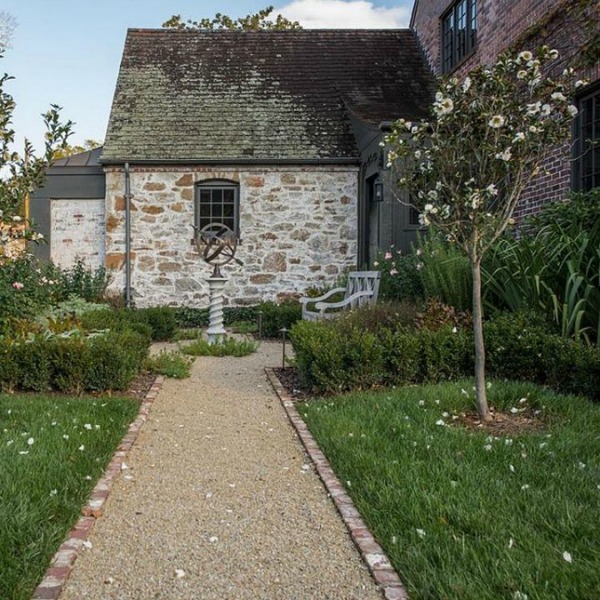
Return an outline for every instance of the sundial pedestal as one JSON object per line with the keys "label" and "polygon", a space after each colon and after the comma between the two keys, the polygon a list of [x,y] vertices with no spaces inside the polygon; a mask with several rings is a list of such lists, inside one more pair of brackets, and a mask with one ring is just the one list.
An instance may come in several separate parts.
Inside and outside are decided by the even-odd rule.
{"label": "sundial pedestal", "polygon": [[223,321],[223,290],[227,279],[221,276],[220,272],[215,269],[215,272],[207,281],[209,285],[209,326],[207,331],[208,341],[210,345],[221,343],[226,333]]}

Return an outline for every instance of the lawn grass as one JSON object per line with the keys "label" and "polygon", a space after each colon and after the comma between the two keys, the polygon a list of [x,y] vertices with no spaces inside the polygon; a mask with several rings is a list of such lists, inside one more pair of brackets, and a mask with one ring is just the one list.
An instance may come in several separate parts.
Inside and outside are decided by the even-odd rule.
{"label": "lawn grass", "polygon": [[481,430],[466,429],[451,417],[473,407],[472,386],[464,382],[414,387],[315,400],[299,405],[299,410],[353,500],[401,576],[411,599],[510,600],[591,600],[600,598],[600,406],[579,398],[560,396],[532,385],[494,382],[489,391],[491,406],[539,416],[544,428],[519,435],[493,437]]}
{"label": "lawn grass", "polygon": [[57,396],[27,395],[0,395],[0,597],[13,600],[28,599],[41,579],[53,555],[78,517],[96,481],[100,477],[120,440],[138,411],[139,403],[133,399],[107,398],[72,398]]}

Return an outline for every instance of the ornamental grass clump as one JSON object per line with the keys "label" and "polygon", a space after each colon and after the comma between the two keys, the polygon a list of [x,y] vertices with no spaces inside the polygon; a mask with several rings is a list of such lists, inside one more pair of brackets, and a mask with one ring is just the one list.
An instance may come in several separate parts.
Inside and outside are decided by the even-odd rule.
{"label": "ornamental grass clump", "polygon": [[389,167],[399,167],[399,186],[408,191],[411,203],[420,213],[421,225],[432,225],[468,257],[473,280],[472,297],[475,354],[476,402],[481,418],[491,420],[486,396],[481,283],[481,265],[483,257],[508,226],[521,194],[532,180],[543,171],[544,161],[553,149],[568,136],[570,124],[578,109],[567,100],[583,82],[574,80],[573,70],[566,70],[555,80],[545,74],[557,64],[558,52],[542,46],[536,52],[524,51],[515,56],[505,53],[490,67],[483,65],[473,70],[462,81],[456,78],[442,80],[429,121],[410,123],[401,118],[382,144],[388,146]]}

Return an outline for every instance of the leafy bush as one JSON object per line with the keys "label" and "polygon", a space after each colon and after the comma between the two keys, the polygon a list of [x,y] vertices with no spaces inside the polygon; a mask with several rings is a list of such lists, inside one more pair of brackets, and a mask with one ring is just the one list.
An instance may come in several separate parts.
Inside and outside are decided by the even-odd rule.
{"label": "leafy bush", "polygon": [[472,329],[472,317],[469,311],[459,311],[452,306],[446,305],[436,298],[431,298],[427,303],[422,313],[417,313],[414,322],[418,328],[426,329],[434,331],[439,329],[448,325],[458,328],[463,328]]}
{"label": "leafy bush", "polygon": [[472,277],[469,259],[461,251],[458,247],[443,240],[439,234],[433,233],[421,242],[421,247],[417,250],[422,266],[420,271],[425,292],[426,299],[436,298],[460,311],[470,310],[472,306]]}
{"label": "leafy bush", "polygon": [[153,341],[166,341],[174,338],[177,326],[173,309],[166,307],[155,307],[143,309],[128,309],[114,310],[109,308],[87,312],[81,316],[81,324],[88,331],[100,331],[108,329],[112,331],[121,332],[132,330],[142,334],[149,335]]}
{"label": "leafy bush", "polygon": [[248,355],[256,351],[258,345],[254,342],[249,340],[237,340],[233,338],[225,338],[220,342],[213,344],[209,344],[207,340],[202,339],[198,339],[194,342],[186,345],[180,346],[180,351],[186,354],[194,356],[231,356],[240,357]]}
{"label": "leafy bush", "polygon": [[52,264],[44,265],[43,274],[46,279],[54,281],[53,288],[53,294],[56,301],[64,301],[74,297],[79,297],[88,302],[99,303],[104,300],[107,287],[110,281],[110,276],[103,266],[93,269],[87,266],[83,260],[78,259],[71,268],[63,269]]}
{"label": "leafy bush", "polygon": [[426,330],[416,332],[401,325],[370,330],[355,326],[350,328],[342,319],[328,322],[301,322],[292,327],[291,338],[296,357],[296,364],[305,383],[315,392],[328,393],[369,388],[380,385],[400,385],[425,381],[437,381],[456,378],[463,375],[470,362],[470,336],[464,331],[455,333],[448,327],[435,332]]}
{"label": "leafy bush", "polygon": [[424,296],[423,280],[420,273],[421,263],[419,257],[413,252],[403,255],[400,250],[396,250],[392,247],[389,251],[378,253],[372,267],[381,272],[381,278],[379,292],[379,296],[382,300],[399,301],[404,300],[415,303],[420,302]]}
{"label": "leafy bush", "polygon": [[302,316],[302,309],[299,301],[290,300],[278,304],[274,302],[264,302],[256,307],[257,314],[262,311],[262,333],[263,337],[272,338],[281,337],[280,330],[283,328],[290,329],[296,322],[301,320]]}
{"label": "leafy bush", "polygon": [[585,194],[575,194],[563,203],[551,203],[536,217],[528,221],[528,225],[519,239],[507,236],[497,241],[490,251],[482,268],[484,299],[488,311],[534,309],[558,326],[562,335],[594,344],[599,344],[600,302],[600,197],[600,192],[596,190]]}
{"label": "leafy bush", "polygon": [[147,357],[144,363],[144,369],[156,374],[163,375],[170,378],[179,379],[189,378],[190,374],[191,364],[193,363],[193,359],[183,356],[179,351],[170,351],[163,349],[157,354]]}
{"label": "leafy bush", "polygon": [[418,318],[419,314],[417,306],[409,301],[388,301],[363,306],[350,311],[346,311],[338,317],[341,326],[350,328],[357,327],[372,332],[377,333],[383,329],[396,328],[401,326],[408,327],[413,327]]}
{"label": "leafy bush", "polygon": [[39,335],[26,340],[0,339],[0,389],[7,391],[18,389],[25,391],[42,391],[51,389],[70,394],[79,394],[86,390],[98,391],[126,389],[139,371],[148,351],[150,338],[132,331],[86,337],[81,334],[66,336]]}

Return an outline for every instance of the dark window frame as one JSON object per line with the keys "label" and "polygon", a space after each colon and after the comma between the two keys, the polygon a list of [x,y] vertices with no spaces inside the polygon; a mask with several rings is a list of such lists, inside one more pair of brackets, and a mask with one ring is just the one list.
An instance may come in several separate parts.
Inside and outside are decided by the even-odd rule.
{"label": "dark window frame", "polygon": [[572,187],[574,191],[587,192],[600,186],[600,84],[596,84],[582,93],[575,99],[579,112],[573,123],[573,156]]}
{"label": "dark window frame", "polygon": [[[199,230],[211,223],[222,223],[230,227],[234,232],[238,241],[240,237],[239,214],[239,183],[233,181],[221,179],[211,179],[202,181],[196,183],[194,193],[194,226]],[[224,214],[229,212],[233,214]]]}
{"label": "dark window frame", "polygon": [[440,48],[441,70],[442,74],[449,74],[475,52],[477,45],[477,0],[455,0],[451,5],[442,15],[440,21]]}

